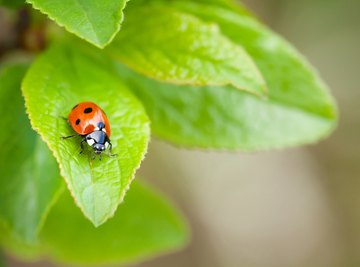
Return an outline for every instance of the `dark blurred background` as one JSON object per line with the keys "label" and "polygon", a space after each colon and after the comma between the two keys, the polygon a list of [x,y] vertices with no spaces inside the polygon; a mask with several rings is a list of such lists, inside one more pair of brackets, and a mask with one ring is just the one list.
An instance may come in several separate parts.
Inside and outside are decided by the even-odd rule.
{"label": "dark blurred background", "polygon": [[[265,23],[290,41],[313,63],[329,86],[339,105],[340,115],[339,127],[330,138],[316,145],[301,148],[257,153],[223,153],[191,151],[176,148],[154,139],[140,173],[142,177],[158,187],[180,207],[188,218],[193,232],[192,242],[186,249],[139,265],[137,267],[176,267],[181,266],[216,267],[329,267],[360,266],[360,103],[359,77],[360,47],[360,0],[243,0],[245,4]],[[8,258],[9,266],[23,266],[20,262]],[[29,266],[49,266],[44,263],[37,263]]]}

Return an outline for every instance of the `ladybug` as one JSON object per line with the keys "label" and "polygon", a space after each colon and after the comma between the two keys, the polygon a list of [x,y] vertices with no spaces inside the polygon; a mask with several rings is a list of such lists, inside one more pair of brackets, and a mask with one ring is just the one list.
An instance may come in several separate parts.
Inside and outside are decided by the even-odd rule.
{"label": "ladybug", "polygon": [[68,121],[72,128],[77,134],[61,138],[65,139],[77,136],[81,136],[83,138],[80,144],[82,149],[80,155],[83,151],[85,142],[92,147],[96,155],[100,155],[101,160],[101,153],[105,151],[109,147],[109,156],[117,156],[111,154],[112,146],[110,139],[111,132],[110,125],[109,121],[105,113],[99,106],[92,102],[81,102],[73,107],[68,117]]}

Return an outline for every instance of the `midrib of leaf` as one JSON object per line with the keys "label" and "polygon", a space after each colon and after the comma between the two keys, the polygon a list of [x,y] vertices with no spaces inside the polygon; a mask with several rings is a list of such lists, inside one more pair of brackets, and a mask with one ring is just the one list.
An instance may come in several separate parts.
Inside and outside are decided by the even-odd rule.
{"label": "midrib of leaf", "polygon": [[[64,105],[68,105],[71,99],[79,101],[86,100],[86,86],[88,79],[80,70],[89,55],[91,64],[103,64],[99,67],[100,77],[109,78],[111,70],[103,58],[98,62],[99,57],[91,54],[97,49],[80,45],[76,47],[85,53],[81,53],[76,49],[68,48],[63,45],[54,45],[59,50],[52,56],[60,55],[66,59],[60,67],[56,65],[57,60],[40,61],[46,75],[42,77],[41,82],[37,87],[45,96],[54,84],[50,81],[59,79],[64,74],[68,76],[60,88],[64,88],[51,93],[52,97],[57,99],[56,110],[50,106],[49,122],[53,121],[58,129],[50,130],[51,134],[47,134],[46,128],[40,126],[41,114],[36,115],[33,101],[26,88],[30,88],[31,81],[37,81],[33,73],[23,86],[28,110],[34,113],[29,115],[36,129],[51,149],[59,165],[61,176],[65,177],[66,183],[72,195],[87,218],[91,220],[95,226],[98,226],[113,216],[119,204],[123,201],[128,185],[134,178],[135,171],[141,163],[136,161],[143,153],[143,148],[147,147],[147,140],[144,131],[139,132],[140,136],[133,141],[140,145],[138,149],[130,147],[126,150],[126,144],[135,146],[131,141],[120,137],[130,134],[131,130],[127,129],[128,125],[145,130],[147,122],[144,111],[128,90],[124,87],[124,92],[118,94],[126,100],[123,104],[130,103],[129,109],[115,114],[118,120],[126,122],[121,128],[124,129],[124,134],[117,132],[115,144],[119,142],[124,146],[121,153],[124,157],[117,160],[112,160],[112,167],[105,166],[97,170],[96,163],[94,171],[89,163],[89,159],[84,158],[80,166],[76,165],[76,155],[72,154],[75,159],[68,163],[62,159],[63,142],[62,144],[59,136],[53,136],[61,129],[63,135],[71,132],[70,127],[64,132],[64,125],[60,118],[67,115]],[[70,170],[77,167],[81,168],[76,173],[85,179],[79,180]],[[112,87],[122,86],[121,81],[114,76]],[[118,95],[109,91],[99,99],[105,100],[107,95],[116,96]],[[37,99],[46,106],[47,99],[39,95]],[[106,182],[107,174],[113,177],[110,184]],[[121,119],[122,116],[130,116],[131,120]],[[109,195],[103,193],[102,189],[109,190]],[[102,83],[101,79],[95,79],[96,83]],[[129,160],[129,167],[124,164]],[[76,147],[72,144],[73,153]],[[36,71],[42,71],[35,66]],[[78,86],[82,90],[76,90]],[[75,53],[79,53],[78,58]],[[45,127],[50,127],[47,123]],[[35,91],[33,87],[31,92]],[[76,46],[76,42],[72,45]],[[128,113],[131,111],[136,113]]]}
{"label": "midrib of leaf", "polygon": [[[77,81],[81,81],[81,80],[76,67],[75,68],[76,63],[74,59],[74,54],[72,53],[67,53],[67,57],[69,58],[69,65],[68,65],[71,69],[71,73],[73,74],[75,78],[74,80]],[[90,180],[93,180],[94,176],[94,174],[93,170],[90,166],[90,164],[86,166],[87,170],[90,175]],[[120,193],[118,204],[120,204],[123,200],[128,189],[125,189],[123,193],[121,195]],[[121,167],[118,161],[116,161],[117,166],[120,174],[120,177],[123,177]],[[123,186],[128,183],[124,180],[124,179],[120,179],[120,187],[125,187]],[[72,183],[72,188],[76,188],[75,183],[74,185],[75,180],[73,176],[70,180],[71,185]],[[97,214],[96,210],[96,201],[93,201],[94,204],[93,209],[93,214]],[[132,180],[131,178],[130,183],[132,182],[135,177],[135,174],[136,170],[135,170],[132,175]],[[96,195],[94,190],[92,195],[92,199],[94,200]],[[114,214],[117,208],[116,206],[112,211],[112,214]],[[127,152],[130,157],[130,153],[128,149],[127,148]],[[126,139],[125,139],[128,144],[132,144]],[[69,187],[69,191],[73,194],[72,190]],[[118,130],[122,129],[121,125],[120,127],[119,125]],[[80,82],[78,86],[82,86]],[[62,176],[64,176],[65,178],[65,176],[62,172]],[[85,192],[83,191],[80,193],[82,194]],[[80,207],[82,210],[84,209]],[[74,199],[76,199],[75,196]]]}
{"label": "midrib of leaf", "polygon": [[92,33],[93,31],[95,38],[96,36],[97,41],[101,43],[101,39],[100,41],[98,34],[95,29],[93,24],[90,19],[86,9],[85,8],[81,1],[82,0],[74,0],[74,3],[78,4],[78,5],[81,9],[83,12],[83,13],[87,19],[88,22],[91,27]]}

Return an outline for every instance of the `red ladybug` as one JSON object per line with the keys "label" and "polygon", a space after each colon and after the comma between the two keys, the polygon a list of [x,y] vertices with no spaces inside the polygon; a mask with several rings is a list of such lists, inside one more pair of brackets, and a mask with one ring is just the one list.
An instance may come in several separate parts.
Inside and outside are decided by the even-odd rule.
{"label": "red ladybug", "polygon": [[69,136],[62,138],[65,139],[70,138],[75,136],[79,136],[84,137],[80,144],[82,149],[80,153],[84,152],[83,151],[83,145],[86,141],[86,143],[93,148],[95,154],[99,155],[103,152],[109,147],[110,156],[114,156],[116,155],[111,155],[112,145],[110,141],[111,130],[109,121],[106,115],[102,109],[94,103],[90,102],[82,102],[74,106],[68,117],[68,121],[73,129],[77,134]]}

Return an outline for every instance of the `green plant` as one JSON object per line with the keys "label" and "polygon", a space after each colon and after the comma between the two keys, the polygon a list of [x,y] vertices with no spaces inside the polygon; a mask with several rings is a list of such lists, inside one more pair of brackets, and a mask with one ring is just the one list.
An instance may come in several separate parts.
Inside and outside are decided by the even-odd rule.
{"label": "green plant", "polygon": [[[307,62],[292,46],[261,24],[244,8],[228,0],[131,0],[90,0],[86,1],[52,0],[28,0],[29,5],[21,1],[1,0],[0,4],[30,12],[34,22],[23,31],[24,36],[38,34],[46,41],[47,49],[42,49],[43,44],[34,45],[44,51],[40,55],[23,63],[3,62],[0,72],[0,108],[4,130],[0,132],[0,161],[1,167],[0,188],[0,241],[4,249],[24,259],[34,259],[45,257],[58,262],[77,264],[104,264],[136,262],[185,245],[188,239],[188,229],[182,216],[166,199],[147,186],[133,181],[135,173],[145,155],[151,132],[159,138],[187,148],[218,149],[252,151],[297,146],[315,142],[327,136],[335,127],[337,118],[335,104],[325,85]],[[82,101],[92,101],[100,105],[107,113],[113,129],[112,141],[118,157],[94,161],[87,154],[79,155],[80,147],[76,140],[61,140],[60,137],[70,135],[72,131],[64,119],[74,105]],[[69,34],[40,15],[29,4],[78,37]],[[24,48],[34,47],[25,43]]]}

